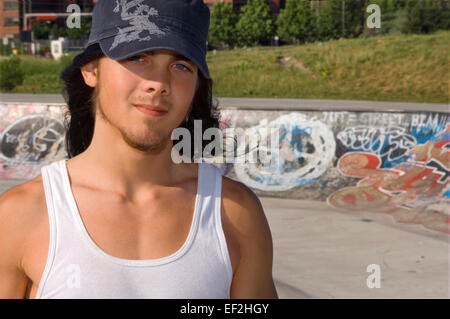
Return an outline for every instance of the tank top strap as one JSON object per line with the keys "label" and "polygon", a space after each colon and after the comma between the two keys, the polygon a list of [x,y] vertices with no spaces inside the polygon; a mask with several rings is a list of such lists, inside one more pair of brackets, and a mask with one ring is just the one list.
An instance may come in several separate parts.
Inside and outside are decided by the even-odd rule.
{"label": "tank top strap", "polygon": [[65,159],[62,159],[41,167],[41,173],[44,190],[49,222],[49,245],[46,265],[35,297],[39,298],[47,283],[48,276],[57,257],[66,254],[70,251],[70,247],[65,247],[62,236],[72,238],[76,235],[74,228],[74,221],[68,203],[64,179]]}
{"label": "tank top strap", "polygon": [[199,174],[198,193],[201,198],[202,206],[200,212],[200,222],[203,223],[211,221],[214,222],[211,218],[215,217],[216,210],[221,207],[217,207],[220,205],[221,179],[221,174],[218,168],[213,165],[209,163],[199,163]]}
{"label": "tank top strap", "polygon": [[[64,159],[53,162],[41,168],[41,172],[49,214],[52,214],[58,222],[63,220],[68,221],[72,224],[74,220],[70,208],[70,204],[68,198],[68,193],[70,190],[66,182],[66,176],[67,172],[66,167],[66,160]],[[57,216],[55,215],[57,211]]]}
{"label": "tank top strap", "polygon": [[201,163],[201,180],[200,182],[201,188],[199,193],[202,198],[202,206],[199,212],[200,216],[198,235],[197,241],[203,243],[216,243],[214,248],[209,249],[210,252],[217,253],[220,260],[227,270],[228,282],[231,284],[233,273],[226,240],[222,225],[221,216],[222,181],[223,171],[214,165],[209,163]]}

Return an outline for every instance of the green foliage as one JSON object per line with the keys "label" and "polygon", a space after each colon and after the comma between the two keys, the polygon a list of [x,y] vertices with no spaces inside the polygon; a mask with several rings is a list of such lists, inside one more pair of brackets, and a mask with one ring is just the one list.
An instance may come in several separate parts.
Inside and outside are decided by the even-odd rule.
{"label": "green foliage", "polygon": [[300,41],[301,42],[311,42],[315,40],[317,36],[316,23],[316,19],[314,14],[311,10],[311,7],[309,1],[303,0],[287,0],[285,8],[281,10],[281,11],[276,22],[278,34],[283,41],[289,41],[294,40],[294,42]]}
{"label": "green foliage", "polygon": [[363,32],[364,26],[366,22],[365,17],[365,12],[366,8],[365,3],[367,1],[361,0],[345,0],[345,10],[344,33],[344,38],[354,38],[359,36]]}
{"label": "green foliage", "polygon": [[75,28],[59,27],[58,24],[47,21],[37,21],[32,23],[32,29],[33,35],[35,40],[42,39],[49,39],[51,35],[52,39],[57,39],[60,37],[65,37],[69,39],[79,40],[86,39],[89,37],[90,30],[91,26],[91,22],[90,18],[82,17],[81,22],[80,28]]}
{"label": "green foliage", "polygon": [[[362,10],[358,11],[354,9],[360,4],[361,0],[332,0],[327,3],[323,10],[321,10],[318,20],[318,35],[321,40],[336,39],[349,37],[353,37],[359,34],[360,22],[358,20],[363,11]],[[344,12],[343,9],[343,3],[344,5]]]}
{"label": "green foliage", "polygon": [[342,38],[354,38],[359,36],[363,33],[365,24],[366,9],[368,4],[366,0],[329,0],[320,12],[317,18],[317,38],[321,40],[337,39]]}
{"label": "green foliage", "polygon": [[407,22],[407,13],[406,9],[398,9],[398,10],[387,12],[389,13],[382,14],[381,19],[382,26],[381,30],[383,35],[392,34],[400,34],[404,32],[405,26]]}
{"label": "green foliage", "polygon": [[25,75],[21,67],[21,61],[18,57],[13,57],[0,62],[0,89],[10,91],[17,86],[22,84],[24,79]]}
{"label": "green foliage", "polygon": [[367,4],[376,4],[380,6],[381,12],[381,29],[377,30],[371,30],[367,33],[382,35],[391,35],[405,33],[429,33],[438,30],[448,30],[450,27],[450,0],[370,0]]}
{"label": "green foliage", "polygon": [[74,58],[76,54],[72,53],[71,54],[67,54],[63,55],[59,61],[59,63],[61,67],[61,69],[65,69],[64,68],[72,63]]}
{"label": "green foliage", "polygon": [[238,37],[238,41],[239,45],[256,45],[263,42],[267,42],[271,40],[275,33],[275,23],[269,6],[265,0],[249,0],[246,5],[241,8],[241,16],[236,26]]}
{"label": "green foliage", "polygon": [[91,27],[91,22],[90,18],[83,18],[82,16],[81,21],[81,28],[71,28],[73,29],[67,28],[66,31],[66,35],[65,35],[68,39],[79,40],[88,39]]}
{"label": "green foliage", "polygon": [[317,38],[320,40],[338,39],[342,33],[341,31],[342,27],[341,18],[336,16],[336,12],[340,12],[340,4],[336,2],[329,2],[321,9],[317,18]]}
{"label": "green foliage", "polygon": [[32,31],[34,39],[49,39],[49,35],[51,34],[51,30],[52,26],[50,22],[44,21],[36,21],[31,24]]}
{"label": "green foliage", "polygon": [[59,37],[64,37],[65,35],[65,29],[61,28],[59,28],[57,24],[49,21],[36,21],[31,24],[33,34],[33,38],[36,40],[40,40],[44,39],[47,40],[51,38],[56,39]]}
{"label": "green foliage", "polygon": [[440,29],[449,29],[450,11],[450,5],[448,0],[409,0],[406,4],[407,16],[407,20],[404,29],[404,33],[430,33]]}
{"label": "green foliage", "polygon": [[37,51],[38,55],[44,56],[43,55],[47,52],[51,52],[51,49],[49,45],[40,45],[39,48],[38,53]]}
{"label": "green foliage", "polygon": [[228,2],[221,2],[214,5],[212,10],[211,17],[209,33],[209,38],[208,42],[214,46],[221,46],[226,45],[233,46],[237,43],[236,30],[236,25],[239,18],[237,13],[233,10],[232,3]]}
{"label": "green foliage", "polygon": [[[376,35],[401,34],[403,31],[404,25],[406,21],[406,11],[404,8],[405,4],[404,0],[400,1],[394,0],[370,0],[367,2],[367,6],[374,4],[378,5],[380,8],[381,28],[367,28],[366,23],[364,26],[364,33],[372,35]],[[368,12],[366,10],[365,15],[366,21],[373,12],[372,11]]]}
{"label": "green foliage", "polygon": [[12,53],[12,49],[10,44],[6,45],[3,45],[2,41],[0,41],[0,55],[3,56],[10,56]]}

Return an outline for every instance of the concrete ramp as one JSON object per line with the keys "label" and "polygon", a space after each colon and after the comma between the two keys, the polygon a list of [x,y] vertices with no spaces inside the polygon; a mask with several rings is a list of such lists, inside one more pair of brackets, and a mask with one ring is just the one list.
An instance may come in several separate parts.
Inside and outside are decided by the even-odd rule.
{"label": "concrete ramp", "polygon": [[[279,127],[279,165],[240,163],[226,164],[225,173],[230,177],[241,181],[255,190],[258,195],[285,198],[321,201],[334,208],[352,212],[373,212],[391,215],[396,222],[423,225],[425,228],[449,234],[450,214],[450,189],[448,183],[450,164],[450,124],[447,112],[408,112],[304,111],[282,111],[225,109],[221,113],[224,127],[241,127],[254,133],[256,129]],[[271,137],[267,135],[266,145],[270,145]]]}

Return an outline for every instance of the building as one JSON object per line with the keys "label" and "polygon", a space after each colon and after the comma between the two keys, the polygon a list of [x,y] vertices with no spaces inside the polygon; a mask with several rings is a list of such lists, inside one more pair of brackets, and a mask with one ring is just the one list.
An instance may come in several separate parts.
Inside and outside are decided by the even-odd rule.
{"label": "building", "polygon": [[8,37],[9,38],[18,38],[20,31],[20,21],[19,4],[19,0],[9,0],[5,1],[1,0],[0,3],[0,38]]}
{"label": "building", "polygon": [[[99,0],[0,0],[0,38],[6,37],[13,38],[19,38],[21,31],[29,27],[29,20],[28,24],[24,24],[23,18],[25,13],[66,13],[68,4],[78,4],[83,12],[91,12],[95,3]],[[47,19],[46,18],[46,17],[41,17],[32,21]],[[49,20],[55,20],[48,17],[47,18]]]}

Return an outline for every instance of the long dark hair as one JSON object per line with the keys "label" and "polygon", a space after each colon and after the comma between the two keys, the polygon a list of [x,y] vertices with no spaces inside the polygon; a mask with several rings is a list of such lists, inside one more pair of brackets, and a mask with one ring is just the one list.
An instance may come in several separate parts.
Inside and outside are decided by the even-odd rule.
{"label": "long dark hair", "polygon": [[[97,50],[95,54],[86,59],[81,63],[76,57],[73,63],[65,68],[61,73],[60,78],[63,83],[63,90],[62,94],[68,106],[69,110],[64,116],[64,121],[66,128],[66,132],[65,141],[68,158],[71,158],[85,151],[91,143],[93,137],[95,122],[95,114],[96,90],[85,83],[80,69],[80,65],[101,57],[104,55]],[[199,83],[198,88],[193,99],[191,110],[187,121],[179,126],[186,128],[190,131],[191,139],[191,145],[194,145],[194,120],[202,120],[202,137],[205,130],[209,128],[219,128],[219,119],[220,113],[218,109],[218,100],[212,96],[212,90],[213,80],[205,77],[199,72]],[[202,140],[203,148],[210,142]],[[193,148],[192,146],[191,159],[193,159]]]}

